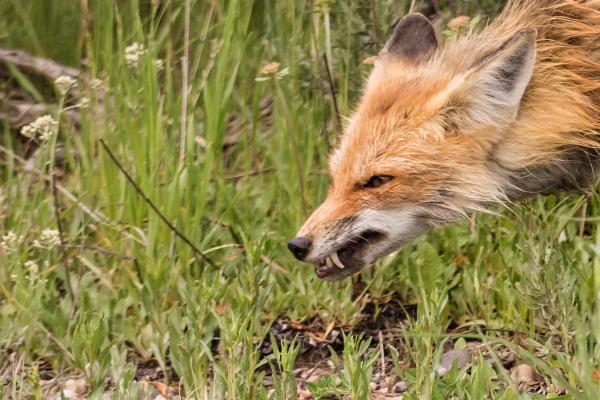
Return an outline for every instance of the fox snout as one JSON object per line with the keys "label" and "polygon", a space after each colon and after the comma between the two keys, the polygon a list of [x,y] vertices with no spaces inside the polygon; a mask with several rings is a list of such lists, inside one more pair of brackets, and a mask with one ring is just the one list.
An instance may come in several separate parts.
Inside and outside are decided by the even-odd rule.
{"label": "fox snout", "polygon": [[412,238],[423,230],[423,225],[413,212],[405,209],[385,209],[379,210],[363,207],[346,214],[342,211],[344,207],[343,203],[338,204],[334,197],[329,199],[318,209],[314,213],[300,230],[297,236],[288,242],[288,248],[298,260],[313,263],[316,273],[320,278],[332,281],[342,279],[358,271],[372,263],[380,257],[391,252]]}

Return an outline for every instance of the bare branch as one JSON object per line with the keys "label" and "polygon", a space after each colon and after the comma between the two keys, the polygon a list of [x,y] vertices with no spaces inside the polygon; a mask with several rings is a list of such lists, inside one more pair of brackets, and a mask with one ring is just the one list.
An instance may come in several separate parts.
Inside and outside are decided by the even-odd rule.
{"label": "bare branch", "polygon": [[326,54],[327,53],[323,53],[323,59],[325,64],[330,91],[332,98],[335,114],[337,131],[339,135],[342,125],[341,117],[337,101],[335,84],[333,78],[330,67],[329,60]]}
{"label": "bare branch", "polygon": [[216,266],[212,259],[207,256],[188,238],[173,225],[164,215],[146,194],[117,159],[103,139],[98,140],[113,162],[126,178],[138,194],[168,227],[171,231],[191,248],[195,254],[205,260],[209,264],[214,267]]}
{"label": "bare branch", "polygon": [[16,49],[12,49],[0,48],[0,62],[9,63],[33,73],[39,75],[45,76],[52,80],[54,80],[61,76],[68,76],[74,78],[81,78],[83,74],[78,69],[62,65],[52,60],[44,58],[32,56],[22,50]]}

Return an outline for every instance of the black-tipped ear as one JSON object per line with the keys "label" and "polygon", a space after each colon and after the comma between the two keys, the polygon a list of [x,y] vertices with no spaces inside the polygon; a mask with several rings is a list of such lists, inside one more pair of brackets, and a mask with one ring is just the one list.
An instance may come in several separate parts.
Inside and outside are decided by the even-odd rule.
{"label": "black-tipped ear", "polygon": [[390,38],[381,53],[383,55],[389,55],[417,63],[430,57],[438,46],[438,41],[436,36],[434,27],[426,17],[421,14],[416,13],[403,17],[397,24]]}
{"label": "black-tipped ear", "polygon": [[473,68],[478,71],[476,80],[479,84],[479,89],[483,92],[487,91],[490,98],[513,107],[518,106],[532,77],[536,56],[536,43],[537,33],[535,29],[523,29],[497,49],[479,61]]}

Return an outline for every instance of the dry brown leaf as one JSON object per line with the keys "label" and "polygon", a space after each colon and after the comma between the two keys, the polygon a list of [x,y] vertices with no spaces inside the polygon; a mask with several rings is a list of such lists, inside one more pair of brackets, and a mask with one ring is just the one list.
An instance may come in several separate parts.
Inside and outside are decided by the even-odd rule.
{"label": "dry brown leaf", "polygon": [[280,65],[281,64],[277,62],[273,62],[263,66],[260,70],[260,74],[265,75],[275,74],[275,73],[279,71]]}
{"label": "dry brown leaf", "polygon": [[217,303],[215,305],[215,311],[218,315],[222,316],[229,310],[229,306],[225,304]]}
{"label": "dry brown leaf", "polygon": [[153,381],[149,383],[157,390],[158,390],[163,397],[168,398],[168,386],[165,384],[161,382],[157,381]]}
{"label": "dry brown leaf", "polygon": [[333,319],[327,326],[325,331],[323,335],[323,340],[326,340],[329,335],[335,326],[335,322]]}
{"label": "dry brown leaf", "polygon": [[372,56],[365,58],[362,62],[362,64],[369,65],[373,65],[377,59],[377,56]]}
{"label": "dry brown leaf", "polygon": [[291,324],[294,329],[298,331],[303,331],[305,328],[304,324],[302,322],[298,321],[293,321]]}
{"label": "dry brown leaf", "polygon": [[455,257],[454,256],[453,263],[458,266],[465,264],[469,262],[469,258],[468,256],[460,255]]}
{"label": "dry brown leaf", "polygon": [[449,29],[455,32],[468,25],[470,21],[470,17],[462,15],[464,16],[459,16],[454,18],[449,21],[447,25]]}
{"label": "dry brown leaf", "polygon": [[313,398],[312,394],[308,391],[304,390],[299,390],[297,396],[297,400],[306,400],[311,399]]}

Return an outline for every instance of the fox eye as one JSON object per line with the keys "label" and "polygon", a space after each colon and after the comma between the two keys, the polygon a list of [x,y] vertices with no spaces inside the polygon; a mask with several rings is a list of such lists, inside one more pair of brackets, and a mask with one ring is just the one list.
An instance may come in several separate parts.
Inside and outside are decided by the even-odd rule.
{"label": "fox eye", "polygon": [[373,176],[365,183],[360,185],[361,188],[378,188],[384,185],[394,178],[392,176],[382,175],[375,175],[377,176]]}

